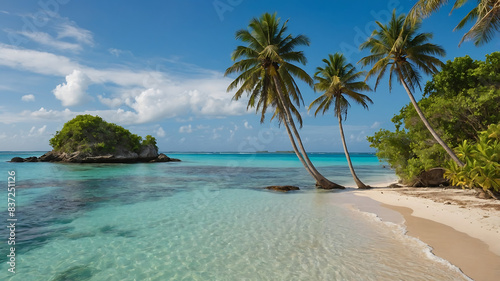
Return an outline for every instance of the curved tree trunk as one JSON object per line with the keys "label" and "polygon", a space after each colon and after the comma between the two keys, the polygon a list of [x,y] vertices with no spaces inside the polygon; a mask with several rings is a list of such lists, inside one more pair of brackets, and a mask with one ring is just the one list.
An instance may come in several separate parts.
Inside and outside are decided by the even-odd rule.
{"label": "curved tree trunk", "polygon": [[368,189],[371,187],[366,185],[357,177],[357,176],[353,167],[350,157],[345,140],[345,138],[342,124],[342,120],[341,116],[338,116],[340,133],[343,146],[346,158],[348,162],[349,168],[355,182],[358,188],[363,189]]}
{"label": "curved tree trunk", "polygon": [[[286,118],[285,123],[290,125],[297,139],[301,153],[298,152],[295,146],[294,150],[297,155],[302,163],[302,159],[305,160],[304,166],[305,166],[316,181],[316,186],[320,187],[324,189],[334,189],[336,188],[341,189],[346,188],[342,186],[330,181],[318,172],[310,160],[304,148],[301,140],[288,108],[285,103],[283,93],[280,85],[278,80],[276,76],[274,76],[274,80],[277,92],[285,113]],[[289,131],[289,136],[293,146],[295,143],[293,137]],[[287,133],[289,129],[287,126]]]}
{"label": "curved tree trunk", "polygon": [[287,122],[285,122],[285,127],[292,145],[294,151],[297,156],[309,174],[314,178],[315,178],[315,175],[311,170],[305,161],[300,153],[297,148],[297,146],[289,127]]}
{"label": "curved tree trunk", "polygon": [[461,167],[463,167],[464,163],[460,161],[453,151],[449,148],[449,147],[440,137],[435,131],[430,124],[424,115],[417,103],[413,95],[409,89],[406,83],[402,77],[402,73],[398,68],[399,76],[400,80],[406,90],[413,105],[419,116],[423,122],[426,127],[432,135],[437,142],[442,146],[455,163]]}
{"label": "curved tree trunk", "polygon": [[324,189],[344,189],[345,187],[335,183],[325,178],[315,167],[312,163],[307,154],[304,147],[297,129],[292,118],[290,116],[290,123],[295,136],[296,136],[299,147],[305,160],[311,169],[317,176],[317,181],[316,185]]}

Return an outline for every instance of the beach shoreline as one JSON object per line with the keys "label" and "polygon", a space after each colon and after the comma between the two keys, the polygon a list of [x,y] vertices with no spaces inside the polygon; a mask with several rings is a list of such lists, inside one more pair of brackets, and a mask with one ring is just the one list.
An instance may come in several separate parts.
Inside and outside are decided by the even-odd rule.
{"label": "beach shoreline", "polygon": [[[415,237],[431,247],[433,254],[448,261],[462,270],[464,274],[477,281],[500,280],[500,246],[498,242],[500,235],[500,202],[492,200],[480,199],[475,196],[475,191],[449,188],[395,188],[378,187],[368,190],[356,190],[352,192],[358,199],[350,203],[362,212],[375,213],[381,220],[404,225],[408,236]],[[389,186],[384,184],[379,186]]]}

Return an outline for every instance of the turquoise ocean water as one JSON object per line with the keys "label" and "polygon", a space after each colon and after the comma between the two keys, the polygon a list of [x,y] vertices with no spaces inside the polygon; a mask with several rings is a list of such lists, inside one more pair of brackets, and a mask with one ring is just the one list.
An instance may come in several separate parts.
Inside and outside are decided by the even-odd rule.
{"label": "turquoise ocean water", "polygon": [[[0,170],[2,187],[0,211],[3,224],[8,225],[7,199],[8,171],[16,171],[16,191],[15,274],[8,271],[10,247],[7,243],[10,233],[7,227],[0,228],[0,280],[305,280],[468,280],[455,267],[431,255],[426,245],[405,235],[401,226],[381,222],[372,215],[349,208],[342,200],[350,191],[316,191],[313,181],[293,154],[169,153],[169,157],[180,158],[183,162],[140,164],[72,164],[50,163],[8,163],[13,156],[40,156],[44,152],[0,152]],[[353,154],[352,159],[359,176],[365,183],[373,185],[396,180],[395,174],[370,154]],[[343,185],[354,186],[343,154],[311,154],[312,161],[325,176]],[[302,191],[285,194],[262,190],[266,185],[298,185]]]}

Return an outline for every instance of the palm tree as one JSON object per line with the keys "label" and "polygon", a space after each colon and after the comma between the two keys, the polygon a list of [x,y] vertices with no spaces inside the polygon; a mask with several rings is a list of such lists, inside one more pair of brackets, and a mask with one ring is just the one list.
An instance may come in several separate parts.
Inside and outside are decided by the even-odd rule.
{"label": "palm tree", "polygon": [[268,108],[274,109],[273,118],[277,118],[280,123],[284,124],[296,155],[307,170],[316,181],[317,186],[327,189],[343,187],[328,180],[318,172],[310,160],[304,148],[293,118],[294,115],[302,126],[302,121],[294,103],[298,106],[303,102],[302,96],[294,77],[299,79],[312,86],[314,81],[304,70],[292,63],[296,62],[303,64],[307,61],[302,51],[295,51],[297,46],[309,45],[309,39],[302,34],[294,37],[290,34],[286,34],[287,29],[286,22],[280,25],[280,19],[274,14],[265,13],[259,18],[252,19],[247,29],[243,29],[236,32],[236,39],[244,42],[247,46],[238,46],[232,54],[232,60],[236,62],[226,70],[225,75],[239,73],[238,77],[228,86],[228,91],[238,89],[232,98],[237,101],[245,92],[249,95],[248,108],[255,107],[257,112],[261,111],[261,122],[263,122],[265,114]]}
{"label": "palm tree", "polygon": [[357,186],[364,189],[369,188],[369,186],[365,185],[357,176],[353,167],[345,140],[342,122],[347,116],[347,111],[350,106],[348,98],[363,106],[364,108],[368,108],[367,102],[373,103],[371,99],[367,96],[357,91],[368,91],[372,89],[363,81],[357,81],[360,77],[364,75],[364,72],[356,72],[355,68],[352,64],[348,63],[344,55],[336,52],[334,55],[330,54],[328,59],[322,59],[325,64],[324,68],[318,67],[314,77],[318,81],[315,85],[315,90],[325,92],[310,104],[309,111],[313,106],[318,106],[315,112],[315,116],[322,110],[323,115],[333,104],[334,114],[338,120],[341,137],[344,150],[352,176]]}
{"label": "palm tree", "polygon": [[[488,42],[493,38],[496,31],[500,31],[500,1],[496,0],[477,0],[478,5],[471,10],[460,22],[455,28],[454,30],[462,29],[467,23],[475,20],[474,24],[471,28],[462,38],[459,44],[459,47],[463,41],[469,40],[473,40],[475,45],[478,46]],[[414,23],[421,18],[426,17],[448,3],[448,0],[419,0],[413,7],[407,17]],[[468,0],[456,0],[453,6],[452,11],[463,6]]]}
{"label": "palm tree", "polygon": [[371,55],[364,57],[359,61],[365,66],[373,63],[372,69],[367,73],[366,80],[373,76],[377,75],[376,83],[374,88],[376,89],[381,79],[389,67],[389,91],[392,87],[392,78],[394,73],[407,92],[411,101],[419,116],[429,131],[435,139],[446,151],[453,160],[460,166],[464,165],[453,152],[439,136],[428,122],[413,96],[412,91],[417,86],[421,89],[420,81],[421,77],[418,69],[429,75],[438,71],[438,67],[444,65],[441,61],[432,55],[446,56],[443,48],[437,45],[428,42],[432,37],[432,33],[416,33],[420,27],[420,21],[413,24],[405,21],[405,15],[396,16],[396,13],[394,9],[390,22],[386,25],[376,22],[380,30],[375,30],[367,41],[361,44],[360,49],[370,49]]}

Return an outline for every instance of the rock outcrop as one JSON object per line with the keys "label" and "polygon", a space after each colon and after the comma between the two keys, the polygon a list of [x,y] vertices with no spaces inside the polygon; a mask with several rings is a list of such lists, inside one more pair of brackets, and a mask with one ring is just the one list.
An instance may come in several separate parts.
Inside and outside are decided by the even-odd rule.
{"label": "rock outcrop", "polygon": [[276,191],[285,192],[296,190],[300,190],[300,188],[295,186],[269,186],[264,189],[272,190]]}
{"label": "rock outcrop", "polygon": [[49,140],[50,145],[55,149],[39,157],[32,157],[24,158],[16,157],[12,158],[11,162],[58,162],[81,163],[124,163],[147,162],[162,162],[181,161],[158,153],[158,148],[156,144],[156,139],[149,134],[144,139],[124,128],[113,123],[105,122],[100,116],[85,115],[79,115],[65,123],[61,131],[57,131],[53,138]]}
{"label": "rock outcrop", "polygon": [[445,170],[444,168],[433,168],[429,170],[422,172],[417,178],[415,182],[410,185],[410,186],[417,187],[431,187],[446,186],[450,185],[448,180],[444,178],[444,174]]}
{"label": "rock outcrop", "polygon": [[113,154],[91,155],[79,151],[69,154],[64,152],[50,151],[39,157],[30,157],[26,158],[16,157],[12,158],[10,162],[56,162],[79,163],[126,163],[149,162],[176,162],[180,161],[179,159],[171,158],[161,152],[159,155],[154,146],[150,145],[144,147],[140,153],[136,153],[131,151],[121,150]]}

